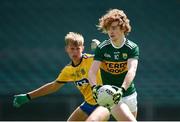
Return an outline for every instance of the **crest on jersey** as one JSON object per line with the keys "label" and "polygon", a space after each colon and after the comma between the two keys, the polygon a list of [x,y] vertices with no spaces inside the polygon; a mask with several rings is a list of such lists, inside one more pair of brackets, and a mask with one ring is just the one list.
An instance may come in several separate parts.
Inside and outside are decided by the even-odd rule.
{"label": "crest on jersey", "polygon": [[86,73],[84,69],[81,69],[81,74],[84,75],[86,74],[84,73]]}
{"label": "crest on jersey", "polygon": [[127,59],[128,57],[127,53],[122,53],[122,55],[123,59]]}

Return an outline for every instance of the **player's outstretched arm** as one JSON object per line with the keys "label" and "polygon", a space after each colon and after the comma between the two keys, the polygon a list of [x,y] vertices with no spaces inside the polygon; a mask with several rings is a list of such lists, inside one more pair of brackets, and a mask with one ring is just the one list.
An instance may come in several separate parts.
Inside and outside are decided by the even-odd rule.
{"label": "player's outstretched arm", "polygon": [[28,102],[33,99],[43,96],[56,92],[58,89],[64,85],[62,82],[62,84],[55,81],[48,83],[44,85],[37,89],[25,94],[21,94],[17,95],[14,96],[13,105],[15,107],[19,107],[24,104]]}

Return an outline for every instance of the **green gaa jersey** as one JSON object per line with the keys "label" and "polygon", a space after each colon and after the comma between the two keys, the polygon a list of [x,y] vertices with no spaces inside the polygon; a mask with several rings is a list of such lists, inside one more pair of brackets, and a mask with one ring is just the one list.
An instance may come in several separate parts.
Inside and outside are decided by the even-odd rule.
{"label": "green gaa jersey", "polygon": [[[139,59],[139,47],[133,42],[125,38],[124,37],[124,42],[122,46],[118,48],[113,45],[111,41],[112,40],[106,40],[99,44],[97,48],[96,48],[94,60],[101,61],[101,65],[100,67],[101,71],[101,75],[104,86],[105,84],[114,85],[120,87],[122,84],[126,75],[128,70],[127,65],[127,60],[131,58]],[[127,90],[124,94],[124,96],[127,96],[135,92],[136,90],[134,84],[134,82],[133,81]]]}

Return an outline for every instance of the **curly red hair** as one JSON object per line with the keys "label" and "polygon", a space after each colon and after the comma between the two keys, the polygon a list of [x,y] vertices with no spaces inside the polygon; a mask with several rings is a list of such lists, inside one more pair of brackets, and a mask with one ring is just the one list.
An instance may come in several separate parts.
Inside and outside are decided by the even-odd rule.
{"label": "curly red hair", "polygon": [[108,11],[107,12],[107,13],[100,18],[99,21],[98,29],[101,30],[102,30],[103,33],[107,33],[108,28],[111,24],[112,22],[117,21],[118,21],[119,25],[122,30],[124,30],[124,33],[127,34],[131,31],[131,27],[129,23],[130,21],[127,17],[125,13],[121,10],[117,9],[112,9]]}

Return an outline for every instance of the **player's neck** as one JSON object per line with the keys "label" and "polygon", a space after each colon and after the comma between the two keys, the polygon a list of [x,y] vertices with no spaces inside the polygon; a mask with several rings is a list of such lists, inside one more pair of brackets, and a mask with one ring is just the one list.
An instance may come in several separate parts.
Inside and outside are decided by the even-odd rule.
{"label": "player's neck", "polygon": [[117,47],[122,47],[122,46],[124,42],[124,38],[126,37],[122,36],[120,38],[116,40],[112,40],[112,44],[113,46],[119,48]]}
{"label": "player's neck", "polygon": [[76,67],[77,66],[81,63],[83,57],[79,58],[81,59],[76,60],[72,60],[72,66]]}

